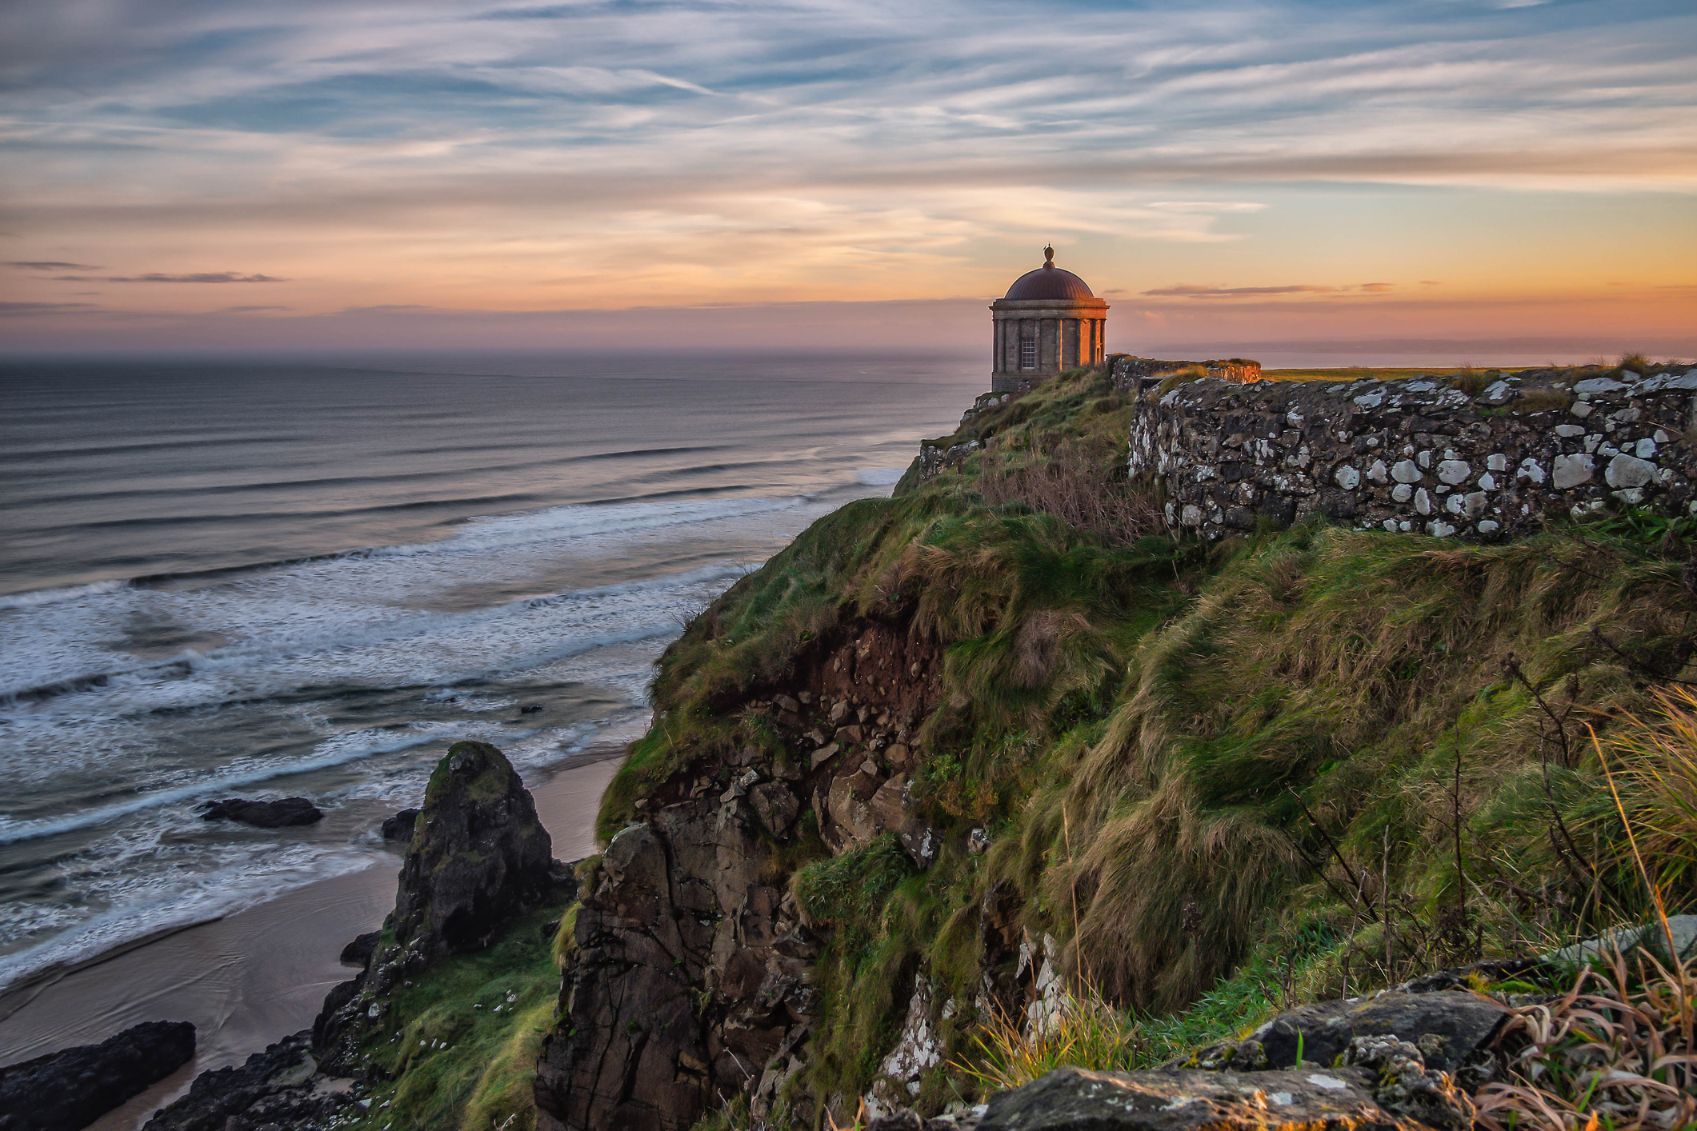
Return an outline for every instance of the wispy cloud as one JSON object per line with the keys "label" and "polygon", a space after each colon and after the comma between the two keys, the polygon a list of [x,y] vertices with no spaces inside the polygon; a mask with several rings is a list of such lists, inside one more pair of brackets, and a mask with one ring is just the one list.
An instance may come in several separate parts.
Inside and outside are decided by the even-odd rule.
{"label": "wispy cloud", "polygon": [[1238,286],[1176,285],[1146,290],[1140,293],[1147,296],[1193,299],[1232,299],[1290,295],[1375,295],[1387,293],[1395,289],[1392,283],[1372,282],[1352,285],[1337,286],[1312,284],[1294,284],[1263,286]]}
{"label": "wispy cloud", "polygon": [[9,267],[34,271],[86,271],[99,269],[97,265],[93,265],[61,261],[26,261],[8,261],[5,265]]}
{"label": "wispy cloud", "polygon": [[205,284],[260,283],[275,283],[289,280],[264,274],[247,274],[236,272],[211,272],[182,274],[152,273],[130,276],[108,276],[100,277],[74,274],[54,276],[54,281],[69,282],[97,282],[123,284],[134,283],[182,283]]}
{"label": "wispy cloud", "polygon": [[96,309],[95,304],[84,303],[8,301],[0,303],[0,317],[29,317],[83,312]]}
{"label": "wispy cloud", "polygon": [[[1188,301],[1373,295],[1385,284],[1348,284],[1396,265],[1410,275],[1548,277],[1548,261],[1588,238],[1643,266],[1648,284],[1667,283],[1697,249],[1689,202],[1696,191],[1697,17],[1688,0],[1512,7],[1445,1],[1389,6],[1314,0],[1105,5],[1089,0],[1031,6],[832,0],[523,3],[512,0],[300,0],[177,0],[163,16],[156,0],[18,1],[0,7],[0,187],[22,249],[116,264],[263,262],[272,274],[89,274],[114,268],[15,260],[60,278],[18,279],[26,298],[57,301],[62,283],[291,282],[287,301],[309,310],[408,305],[492,308],[992,295],[1048,239],[1100,289],[1145,287],[1162,278],[1311,279],[1318,291],[1160,288],[1148,297]],[[185,310],[193,288],[135,287],[136,303]],[[1559,203],[1512,209],[1492,202],[1530,195]],[[1389,259],[1388,243],[1418,261]]]}

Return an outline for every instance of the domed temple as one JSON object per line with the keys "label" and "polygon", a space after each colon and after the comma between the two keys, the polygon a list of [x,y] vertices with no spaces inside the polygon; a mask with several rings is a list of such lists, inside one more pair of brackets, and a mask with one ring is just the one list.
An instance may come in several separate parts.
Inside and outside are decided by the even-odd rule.
{"label": "domed temple", "polygon": [[1068,369],[1102,364],[1105,355],[1104,338],[1107,303],[1095,297],[1088,285],[1076,275],[1054,265],[1054,248],[1044,247],[1045,263],[1016,279],[1003,298],[991,304],[993,320],[992,392],[1015,392]]}

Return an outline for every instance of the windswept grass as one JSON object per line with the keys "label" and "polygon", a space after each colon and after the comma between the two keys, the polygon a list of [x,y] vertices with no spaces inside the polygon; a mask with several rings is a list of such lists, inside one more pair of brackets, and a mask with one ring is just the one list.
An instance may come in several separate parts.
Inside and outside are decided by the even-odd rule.
{"label": "windswept grass", "polygon": [[[745,709],[818,649],[848,641],[868,621],[897,626],[941,664],[941,694],[914,739],[914,800],[942,847],[929,871],[915,872],[891,840],[832,859],[809,833],[789,847],[795,899],[822,942],[814,970],[820,1001],[803,1069],[783,1098],[798,1112],[849,1119],[897,1035],[912,984],[922,974],[953,1007],[936,1029],[956,1062],[926,1076],[918,1103],[929,1107],[1067,1056],[1106,1067],[1172,1057],[1255,1024],[1284,1003],[1376,988],[1430,968],[1612,925],[1648,911],[1627,880],[1621,824],[1607,819],[1602,763],[1581,739],[1588,724],[1611,742],[1632,719],[1697,727],[1697,705],[1647,690],[1688,678],[1697,607],[1682,581],[1684,528],[1558,530],[1494,547],[1315,525],[1203,547],[1118,529],[1125,513],[1060,483],[1064,467],[1110,489],[1123,459],[1129,404],[1099,373],[1073,373],[971,420],[944,445],[980,441],[960,466],[832,514],[714,603],[660,661],[654,729],[635,746],[603,804],[603,834],[632,818],[637,797],[694,760],[749,746],[790,758],[770,721]],[[1072,1042],[1021,1049],[989,1004],[1013,982],[1013,961],[987,950],[980,912],[992,896],[1009,907],[1015,932],[1060,940],[1062,966],[1080,1005]],[[1670,893],[1691,881],[1691,768],[1642,735],[1614,748],[1623,797],[1655,848]],[[987,853],[965,851],[973,828],[988,833]]]}
{"label": "windswept grass", "polygon": [[390,1080],[372,1090],[373,1106],[363,1120],[351,1126],[438,1128],[466,1131],[532,1131],[536,1118],[533,1096],[534,1067],[544,1035],[552,1023],[560,983],[559,970],[542,927],[560,914],[558,908],[538,910],[517,918],[490,948],[476,953],[445,957],[391,992],[383,1022],[366,1046],[373,1062]]}
{"label": "windswept grass", "polygon": [[[1697,687],[1683,683],[1656,689],[1645,711],[1628,713],[1599,747],[1599,755],[1611,769],[1620,795],[1620,805],[1637,838],[1637,848],[1649,870],[1647,881],[1682,905],[1697,906]],[[1621,875],[1632,875],[1637,862],[1621,853],[1630,845],[1617,845],[1611,867]],[[1599,805],[1591,820],[1604,827],[1605,836],[1619,821],[1616,813]]]}

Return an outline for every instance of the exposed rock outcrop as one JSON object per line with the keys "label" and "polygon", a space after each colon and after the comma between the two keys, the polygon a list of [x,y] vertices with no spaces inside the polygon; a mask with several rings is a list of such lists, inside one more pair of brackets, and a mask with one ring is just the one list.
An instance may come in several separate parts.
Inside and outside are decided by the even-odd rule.
{"label": "exposed rock outcrop", "polygon": [[1339,1059],[1356,1039],[1368,1037],[1396,1039],[1418,1047],[1425,1063],[1436,1070],[1456,1072],[1486,1049],[1508,1015],[1507,1007],[1491,998],[1461,990],[1448,989],[1425,993],[1387,992],[1369,998],[1327,1001],[1294,1008],[1261,1025],[1244,1041],[1205,1050],[1193,1060],[1206,1066],[1220,1065],[1283,1068],[1303,1063],[1330,1064]]}
{"label": "exposed rock outcrop", "polygon": [[228,820],[261,828],[274,828],[311,825],[323,819],[323,812],[308,799],[303,797],[291,797],[274,800],[256,800],[236,798],[225,799],[210,803],[201,814],[203,820]]}
{"label": "exposed rock outcrop", "polygon": [[1138,1073],[1101,1073],[1072,1068],[1058,1070],[1025,1087],[992,1096],[977,1131],[1251,1131],[1425,1131],[1425,1124],[1387,1111],[1374,1099],[1372,1074],[1360,1068],[1307,1068],[1251,1073],[1168,1070]]}
{"label": "exposed rock outcrop", "polygon": [[482,948],[492,931],[520,911],[543,900],[554,888],[550,837],[537,816],[534,801],[501,751],[484,742],[462,742],[454,744],[431,776],[416,832],[402,867],[396,904],[389,925],[398,946],[428,956]]}
{"label": "exposed rock outcrop", "polygon": [[[565,901],[571,892],[571,874],[552,861],[550,839],[518,774],[500,751],[487,743],[461,742],[452,746],[433,772],[400,875],[395,908],[384,923],[388,941],[375,940],[359,976],[332,989],[314,1025],[312,1044],[326,1071],[352,1075],[361,1071],[358,1047],[361,1037],[385,1015],[387,993],[402,976],[419,971],[443,955],[481,949],[515,916],[550,899]],[[354,957],[364,946],[350,945]]]}
{"label": "exposed rock outcrop", "polygon": [[561,1020],[545,1044],[536,1089],[543,1127],[614,1131],[623,1128],[686,1129],[719,1098],[749,1093],[756,1118],[762,1118],[799,1062],[796,1055],[817,1009],[807,967],[815,951],[790,894],[783,848],[798,836],[798,815],[812,802],[827,851],[848,851],[882,832],[896,832],[917,860],[928,852],[927,832],[906,801],[903,772],[911,766],[914,728],[934,704],[938,680],[933,646],[900,624],[862,623],[852,635],[819,642],[800,659],[784,690],[754,696],[748,707],[767,716],[784,739],[786,757],[774,761],[753,750],[707,765],[685,767],[643,799],[641,819],[614,836],[583,895],[573,934],[577,952],[562,989]]}
{"label": "exposed rock outcrop", "polygon": [[187,1022],[156,1021],[134,1026],[98,1044],[71,1048],[0,1069],[0,1131],[77,1131],[175,1071],[194,1057],[195,1027]]}
{"label": "exposed rock outcrop", "polygon": [[383,820],[380,827],[380,834],[385,841],[398,843],[404,846],[411,840],[420,810],[416,808],[406,808],[396,812]]}
{"label": "exposed rock outcrop", "polygon": [[188,1093],[154,1115],[145,1126],[145,1131],[253,1131],[319,1127],[337,1113],[355,1110],[361,1098],[349,1080],[333,1086],[317,1075],[318,1068],[307,1033],[290,1036],[249,1057],[243,1064],[203,1073],[196,1078]]}

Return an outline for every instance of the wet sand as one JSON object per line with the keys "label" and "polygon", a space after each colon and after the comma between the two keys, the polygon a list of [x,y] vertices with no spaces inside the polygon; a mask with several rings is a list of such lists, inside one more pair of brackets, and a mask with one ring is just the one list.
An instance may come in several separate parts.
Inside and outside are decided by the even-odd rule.
{"label": "wet sand", "polygon": [[[360,933],[376,928],[393,905],[400,858],[398,853],[357,872],[320,881],[221,919],[171,932],[81,966],[28,984],[0,997],[0,1064],[8,1064],[74,1045],[95,1043],[143,1020],[189,1020],[197,1026],[196,1061],[90,1127],[95,1131],[132,1131],[158,1106],[184,1091],[197,1072],[236,1063],[283,1036],[309,1026],[328,990],[353,972],[338,957],[342,947]],[[553,776],[530,786],[558,859],[573,860],[594,851],[593,825],[601,794],[617,766],[617,750],[584,753]]]}

